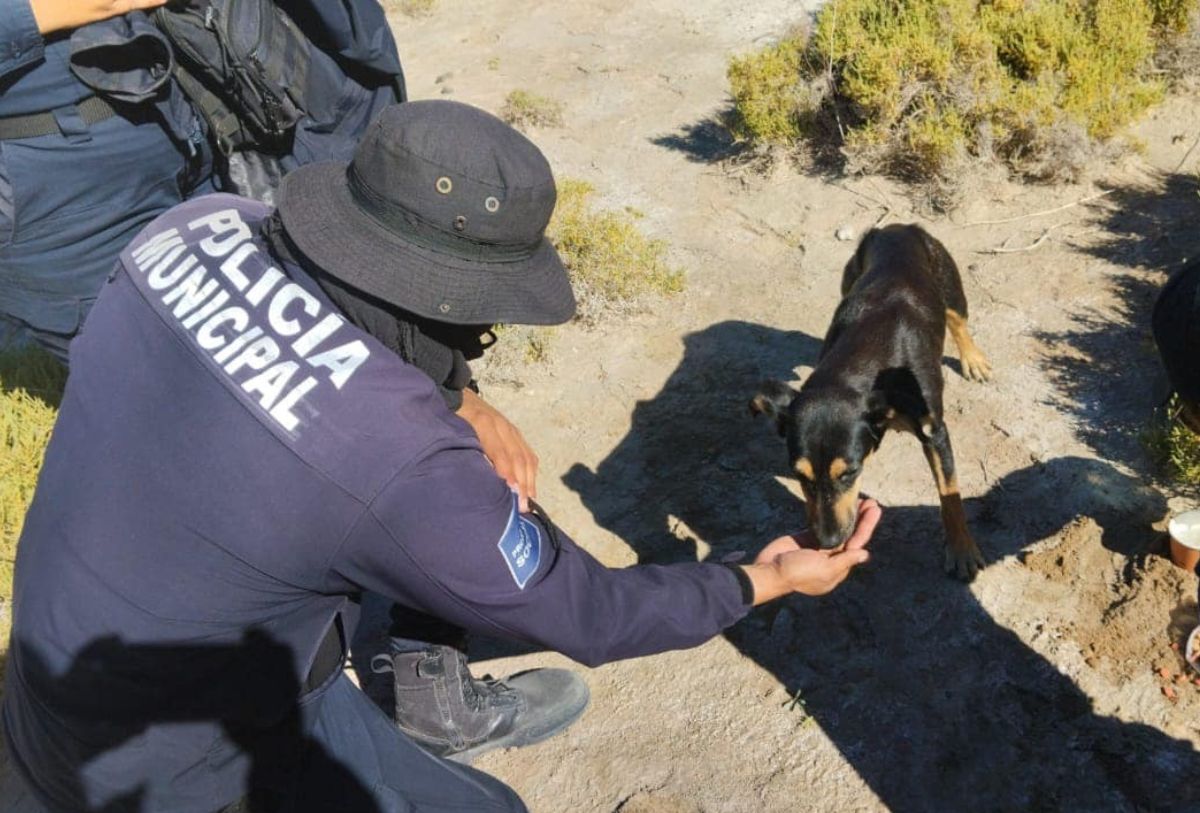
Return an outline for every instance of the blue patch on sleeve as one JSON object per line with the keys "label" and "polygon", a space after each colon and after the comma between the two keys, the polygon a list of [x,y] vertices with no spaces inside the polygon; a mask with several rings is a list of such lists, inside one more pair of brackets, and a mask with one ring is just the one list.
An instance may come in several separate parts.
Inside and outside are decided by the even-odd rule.
{"label": "blue patch on sleeve", "polygon": [[542,547],[542,535],[537,523],[520,514],[514,494],[514,506],[504,533],[498,544],[500,550],[511,574],[519,589],[523,590],[530,579],[536,572],[540,563]]}

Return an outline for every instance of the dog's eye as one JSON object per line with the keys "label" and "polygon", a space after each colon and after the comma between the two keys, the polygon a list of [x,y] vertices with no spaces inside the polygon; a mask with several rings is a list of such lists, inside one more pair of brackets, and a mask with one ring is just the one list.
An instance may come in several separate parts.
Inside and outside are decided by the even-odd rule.
{"label": "dog's eye", "polygon": [[855,468],[849,468],[840,475],[838,479],[844,483],[852,483],[858,476],[861,469]]}

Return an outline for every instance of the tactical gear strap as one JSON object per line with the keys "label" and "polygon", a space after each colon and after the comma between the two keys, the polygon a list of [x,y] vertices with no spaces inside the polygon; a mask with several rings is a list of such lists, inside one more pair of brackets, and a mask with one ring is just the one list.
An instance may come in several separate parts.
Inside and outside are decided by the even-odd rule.
{"label": "tactical gear strap", "polygon": [[[61,129],[53,111],[41,113],[0,118],[0,140],[9,140],[24,139],[60,133]],[[107,102],[98,96],[91,96],[74,105],[79,117],[85,125],[91,126],[115,116],[117,111]]]}

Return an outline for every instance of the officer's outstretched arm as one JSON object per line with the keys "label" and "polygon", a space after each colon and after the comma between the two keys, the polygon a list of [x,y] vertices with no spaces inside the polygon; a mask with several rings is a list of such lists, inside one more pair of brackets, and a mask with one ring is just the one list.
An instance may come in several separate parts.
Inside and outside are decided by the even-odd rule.
{"label": "officer's outstretched arm", "polygon": [[381,491],[331,561],[331,575],[477,632],[525,640],[560,652],[588,665],[699,645],[744,616],[754,601],[748,579],[726,565],[699,563],[614,569],[603,566],[544,518],[517,512],[515,497],[476,448],[439,450],[403,470]]}

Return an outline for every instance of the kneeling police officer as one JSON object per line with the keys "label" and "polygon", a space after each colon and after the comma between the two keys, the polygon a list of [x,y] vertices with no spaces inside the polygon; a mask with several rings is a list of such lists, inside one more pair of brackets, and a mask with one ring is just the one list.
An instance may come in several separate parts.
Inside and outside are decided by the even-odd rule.
{"label": "kneeling police officer", "polygon": [[[828,592],[860,562],[880,510],[864,502],[858,531],[843,553],[809,550],[791,535],[771,542],[751,565],[695,563],[610,569],[598,563],[496,474],[470,424],[455,414],[484,334],[495,323],[555,324],[571,318],[575,305],[565,270],[543,233],[556,200],[550,167],[534,145],[496,118],[463,104],[430,100],[391,107],[369,130],[351,162],[304,166],[285,178],[278,211],[242,198],[215,194],[181,204],[151,223],[123,253],[73,350],[72,373],[17,555],[14,628],[3,712],[10,753],[36,795],[54,811],[513,811],[525,806],[503,783],[441,755],[534,742],[560,730],[581,714],[588,696],[582,681],[565,670],[536,670],[505,683],[473,680],[455,640],[460,629],[529,641],[589,665],[699,645],[743,617],[752,606],[785,594]],[[395,670],[398,728],[341,671],[365,590],[382,594],[400,606],[386,667]],[[446,626],[446,639],[430,643],[432,619]]]}

